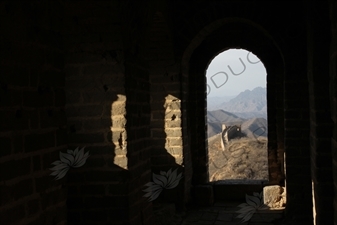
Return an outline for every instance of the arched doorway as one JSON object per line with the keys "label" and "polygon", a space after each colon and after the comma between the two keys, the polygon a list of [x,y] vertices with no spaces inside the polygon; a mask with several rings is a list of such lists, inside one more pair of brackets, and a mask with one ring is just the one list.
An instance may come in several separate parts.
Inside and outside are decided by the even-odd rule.
{"label": "arched doorway", "polygon": [[267,93],[266,84],[266,70],[263,64],[259,58],[251,52],[244,49],[229,49],[215,56],[209,65],[206,71],[207,87],[207,123],[209,174],[209,182],[224,183],[232,184],[233,183],[247,184],[252,183],[268,183],[269,178],[268,171],[268,151],[267,149],[268,137],[267,103],[266,98]]}
{"label": "arched doorway", "polygon": [[191,148],[193,164],[193,184],[202,184],[209,183],[209,172],[207,124],[207,89],[205,72],[210,62],[214,56],[222,52],[231,48],[242,48],[255,53],[266,67],[267,75],[267,89],[271,87],[267,94],[268,132],[268,164],[269,180],[268,185],[273,184],[284,185],[284,180],[283,129],[283,81],[284,67],[282,57],[278,48],[274,42],[262,28],[248,20],[238,19],[226,19],[212,23],[198,34],[198,36],[192,41],[189,47],[185,52],[182,65],[186,65],[183,69],[183,76],[188,77],[189,86],[188,107],[187,117],[189,122],[191,142]]}

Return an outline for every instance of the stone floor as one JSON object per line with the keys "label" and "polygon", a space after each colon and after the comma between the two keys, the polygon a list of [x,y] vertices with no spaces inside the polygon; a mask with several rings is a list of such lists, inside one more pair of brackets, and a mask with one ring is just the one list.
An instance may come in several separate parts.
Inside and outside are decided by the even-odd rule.
{"label": "stone floor", "polygon": [[263,210],[259,211],[254,214],[249,222],[242,223],[240,218],[235,218],[239,215],[236,211],[241,209],[237,206],[243,202],[216,202],[213,206],[209,207],[197,207],[189,208],[185,214],[181,215],[172,215],[171,222],[162,224],[177,225],[235,225],[280,225],[283,217],[284,209],[267,210]]}

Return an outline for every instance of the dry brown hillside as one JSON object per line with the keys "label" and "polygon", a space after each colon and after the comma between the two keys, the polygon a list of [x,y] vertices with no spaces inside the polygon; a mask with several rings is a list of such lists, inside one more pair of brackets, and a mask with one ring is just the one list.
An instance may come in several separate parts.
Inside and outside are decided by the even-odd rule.
{"label": "dry brown hillside", "polygon": [[220,134],[209,138],[208,144],[209,156],[209,167],[210,181],[227,180],[237,179],[244,180],[268,180],[268,171],[267,148],[267,138],[261,137],[257,139],[253,138],[242,138],[229,141],[229,143],[225,151],[222,151],[220,141]]}

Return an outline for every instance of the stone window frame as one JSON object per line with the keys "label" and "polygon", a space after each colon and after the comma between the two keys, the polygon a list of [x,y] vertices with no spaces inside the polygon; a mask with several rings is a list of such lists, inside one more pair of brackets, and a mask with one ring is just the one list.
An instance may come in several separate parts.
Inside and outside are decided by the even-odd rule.
{"label": "stone window frame", "polygon": [[[229,49],[241,48],[254,53],[263,63],[267,72],[267,104],[268,126],[268,143],[269,185],[275,184],[284,186],[285,179],[284,156],[284,135],[283,80],[285,68],[282,54],[276,40],[275,40],[260,26],[248,20],[242,19],[224,19],[212,23],[199,32],[199,33],[192,41],[184,53],[182,63],[182,76],[188,80],[188,86],[189,90],[188,94],[184,96],[187,102],[187,129],[189,133],[189,140],[195,140],[190,142],[189,149],[185,149],[191,152],[193,165],[193,174],[192,183],[195,185],[209,183],[208,166],[207,127],[207,96],[205,71],[211,60],[218,54]],[[241,34],[229,33],[233,28],[238,29],[239,26],[242,30]],[[255,39],[241,39],[243,33],[249,34]],[[205,99],[205,101],[200,101],[200,99]],[[195,123],[192,121],[199,121]]]}

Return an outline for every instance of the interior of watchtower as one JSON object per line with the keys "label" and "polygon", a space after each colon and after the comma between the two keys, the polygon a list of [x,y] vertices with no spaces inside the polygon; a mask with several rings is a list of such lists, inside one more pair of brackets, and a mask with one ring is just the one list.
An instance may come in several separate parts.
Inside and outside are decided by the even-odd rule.
{"label": "interior of watchtower", "polygon": [[[337,1],[229,1],[206,0],[190,1],[164,0],[153,1],[107,0],[51,0],[15,1],[5,0],[0,2],[0,187],[0,225],[98,225],[102,224],[131,225],[246,224],[318,225],[337,224],[337,14]],[[266,177],[234,182],[215,182],[210,167],[212,159],[208,154],[213,150],[209,140],[208,95],[210,91],[205,73],[212,60],[220,53],[231,49],[243,49],[255,55],[265,68],[265,106],[267,119],[263,125],[229,123],[229,116],[242,119],[243,114],[234,115],[224,109],[220,112],[228,116],[214,124],[218,129],[212,143],[220,147],[215,154],[229,155],[229,147],[249,136],[256,138],[254,142],[264,146]],[[236,171],[238,164],[226,164],[221,158],[216,158],[226,171]],[[268,133],[262,139],[257,138],[253,131],[260,128]],[[240,170],[246,173],[250,168],[241,165]],[[230,70],[233,76],[240,75],[239,71]],[[243,133],[249,128],[252,133]],[[251,143],[244,148],[250,150]],[[252,82],[247,79],[240,83]],[[229,69],[224,61],[223,67]]]}

